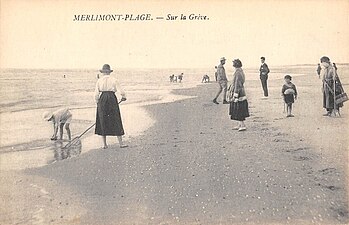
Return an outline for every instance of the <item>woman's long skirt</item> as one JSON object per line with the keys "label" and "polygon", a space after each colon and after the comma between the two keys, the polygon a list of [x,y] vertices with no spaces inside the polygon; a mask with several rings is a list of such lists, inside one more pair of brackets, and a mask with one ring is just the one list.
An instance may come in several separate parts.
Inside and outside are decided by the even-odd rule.
{"label": "woman's long skirt", "polygon": [[99,100],[97,106],[96,121],[95,134],[106,136],[120,136],[124,135],[124,131],[121,118],[120,111],[117,98],[114,92],[109,91],[107,92],[102,92]]}
{"label": "woman's long skirt", "polygon": [[232,102],[231,101],[230,106],[229,115],[230,115],[232,120],[243,121],[244,121],[246,117],[249,117],[248,103],[247,100],[242,100],[244,101]]}

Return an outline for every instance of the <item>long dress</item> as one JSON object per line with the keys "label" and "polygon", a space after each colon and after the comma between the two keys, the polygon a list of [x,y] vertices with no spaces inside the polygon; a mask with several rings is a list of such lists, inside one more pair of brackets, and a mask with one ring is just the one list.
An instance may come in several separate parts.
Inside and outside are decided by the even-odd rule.
{"label": "long dress", "polygon": [[[334,88],[334,82],[335,78],[337,80],[336,72],[332,65],[328,63],[322,63],[321,76],[322,76],[323,86],[323,108],[330,112],[334,109],[334,92],[333,94]],[[343,106],[342,102],[341,104],[336,105],[336,109],[338,109]],[[340,91],[337,87],[336,91],[336,95],[340,93],[337,92]]]}
{"label": "long dress", "polygon": [[245,118],[249,117],[248,103],[244,87],[245,77],[243,70],[240,68],[236,68],[233,79],[233,83],[231,85],[231,89],[234,94],[234,97],[239,101],[230,103],[229,114],[232,120],[243,121],[245,120]]}
{"label": "long dress", "polygon": [[97,103],[96,121],[95,134],[106,136],[120,136],[124,135],[124,130],[123,126],[117,97],[116,98],[115,92],[120,91],[122,96],[126,96],[118,84],[115,78],[111,77],[109,75],[105,75],[96,82],[95,99]]}

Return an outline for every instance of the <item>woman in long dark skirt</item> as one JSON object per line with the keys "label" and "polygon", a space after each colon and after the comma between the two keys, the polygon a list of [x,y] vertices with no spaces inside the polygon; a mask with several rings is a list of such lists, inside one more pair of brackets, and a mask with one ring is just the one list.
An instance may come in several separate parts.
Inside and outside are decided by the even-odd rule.
{"label": "woman in long dark skirt", "polygon": [[102,135],[103,145],[103,149],[108,148],[106,140],[106,136],[117,136],[117,138],[121,148],[127,147],[127,145],[123,144],[122,135],[124,135],[124,131],[122,122],[120,112],[118,101],[115,92],[120,92],[122,97],[121,102],[126,100],[125,94],[118,83],[115,78],[110,76],[110,73],[113,72],[108,64],[105,64],[100,72],[104,75],[99,78],[96,84],[95,93],[95,98],[97,105],[96,121],[95,134]]}
{"label": "woman in long dark skirt", "polygon": [[[339,80],[336,71],[336,70],[331,64],[330,60],[327,56],[323,56],[320,60],[322,68],[320,76],[321,75],[323,83],[323,89],[322,87],[323,95],[323,108],[325,108],[327,112],[323,115],[326,116],[331,116],[334,110],[340,111],[339,110],[339,108],[343,106],[343,104],[336,104],[335,106],[334,97],[334,82]],[[340,94],[342,88],[340,84],[339,88],[336,88],[336,95]]]}
{"label": "woman in long dark skirt", "polygon": [[233,97],[231,102],[230,105],[229,116],[230,114],[232,120],[234,120],[239,121],[239,122],[238,126],[237,126],[232,129],[240,131],[245,131],[246,127],[244,121],[246,117],[249,117],[248,103],[244,87],[245,77],[245,75],[241,67],[242,67],[242,63],[239,59],[235,59],[233,62],[233,67],[235,67],[235,72],[234,74],[232,86],[230,87],[232,94],[233,92]]}

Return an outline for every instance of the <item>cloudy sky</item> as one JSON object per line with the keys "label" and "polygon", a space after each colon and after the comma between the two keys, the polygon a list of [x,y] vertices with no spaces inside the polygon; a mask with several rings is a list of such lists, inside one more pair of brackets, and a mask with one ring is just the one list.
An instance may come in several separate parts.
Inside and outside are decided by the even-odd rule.
{"label": "cloudy sky", "polygon": [[[7,68],[98,68],[105,62],[121,68],[165,68],[210,67],[218,63],[220,57],[224,56],[230,60],[240,58],[246,66],[258,66],[260,56],[266,56],[268,64],[279,65],[317,63],[321,56],[327,55],[335,62],[349,62],[349,1],[299,1],[295,0],[283,1],[272,0],[256,1],[171,1],[131,1],[53,0],[0,0],[0,67]],[[141,14],[150,13],[154,21],[73,21],[74,15]],[[176,15],[207,15],[210,20],[178,20],[172,21],[154,19],[156,17],[165,17],[169,14]]]}

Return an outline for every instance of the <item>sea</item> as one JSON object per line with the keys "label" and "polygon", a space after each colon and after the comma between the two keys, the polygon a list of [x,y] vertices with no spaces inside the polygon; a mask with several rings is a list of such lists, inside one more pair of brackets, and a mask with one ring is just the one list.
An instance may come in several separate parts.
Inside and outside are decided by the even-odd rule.
{"label": "sea", "polygon": [[[94,134],[93,128],[80,138],[81,143],[73,148],[63,148],[67,143],[67,137],[63,136],[63,141],[50,141],[53,131],[53,125],[49,122],[43,121],[42,114],[46,111],[52,111],[64,107],[70,108],[74,118],[71,123],[72,137],[76,137],[82,133],[95,122],[96,105],[94,101],[94,91],[96,82],[100,74],[98,70],[86,69],[0,69],[0,78],[0,170],[20,170],[28,168],[37,167],[78,156],[94,149],[99,148],[102,144],[98,136]],[[156,118],[152,118],[143,107],[144,105],[172,102],[187,98],[192,98],[196,96],[180,96],[172,94],[175,89],[192,88],[198,85],[206,85],[201,82],[204,75],[209,75],[212,83],[214,80],[215,68],[209,68],[143,69],[117,69],[112,73],[126,92],[127,100],[119,105],[126,133],[125,139],[144,134],[148,128],[156,124]],[[297,66],[281,66],[272,68],[269,79],[282,79],[285,74],[289,74],[293,76],[307,75],[316,76],[317,65],[299,65]],[[259,80],[258,68],[245,68],[246,80]],[[183,72],[183,82],[170,82],[169,76],[173,74],[177,76]],[[118,144],[116,138],[108,137],[108,144]],[[233,70],[226,66],[228,79],[232,78]]]}

